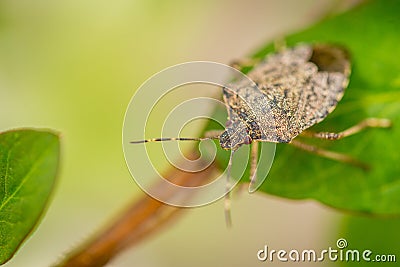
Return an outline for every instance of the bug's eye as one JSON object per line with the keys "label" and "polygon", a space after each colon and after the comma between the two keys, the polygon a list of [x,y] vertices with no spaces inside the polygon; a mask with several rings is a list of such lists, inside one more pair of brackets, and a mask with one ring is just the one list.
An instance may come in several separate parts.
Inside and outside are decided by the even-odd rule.
{"label": "bug's eye", "polygon": [[229,135],[227,131],[225,131],[220,135],[219,140],[220,144],[223,149],[231,149],[231,140]]}

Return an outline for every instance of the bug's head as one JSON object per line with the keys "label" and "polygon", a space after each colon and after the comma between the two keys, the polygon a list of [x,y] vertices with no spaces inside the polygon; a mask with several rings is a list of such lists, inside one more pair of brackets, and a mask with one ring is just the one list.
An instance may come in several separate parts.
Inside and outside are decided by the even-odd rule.
{"label": "bug's head", "polygon": [[220,145],[223,149],[228,150],[232,149],[231,139],[228,132],[226,131],[225,131],[220,135],[219,139]]}
{"label": "bug's head", "polygon": [[244,131],[245,132],[239,131],[234,131],[230,128],[227,128],[219,137],[220,146],[224,149],[227,150],[234,150],[238,149],[241,145],[248,144],[250,144],[252,140],[251,139],[249,135]]}

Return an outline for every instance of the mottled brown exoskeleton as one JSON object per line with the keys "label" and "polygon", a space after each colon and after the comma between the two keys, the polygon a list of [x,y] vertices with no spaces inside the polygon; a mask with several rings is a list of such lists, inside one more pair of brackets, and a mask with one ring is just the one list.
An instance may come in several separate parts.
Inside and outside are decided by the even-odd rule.
{"label": "mottled brown exoskeleton", "polygon": [[[157,141],[182,140],[195,140],[218,139],[222,148],[233,151],[244,145],[252,144],[252,156],[250,172],[250,189],[256,178],[255,171],[257,162],[258,142],[287,143],[304,150],[324,157],[354,165],[367,170],[367,165],[346,155],[322,149],[315,146],[303,143],[295,139],[299,135],[316,138],[332,140],[337,140],[356,133],[367,127],[390,127],[390,121],[386,119],[368,118],[340,133],[324,132],[313,132],[306,130],[325,119],[335,108],[337,104],[341,99],[348,84],[351,70],[349,55],[343,47],[327,44],[300,44],[268,56],[254,67],[247,75],[253,82],[246,80],[239,80],[223,88],[223,97],[228,113],[228,120],[224,132],[206,134],[205,138],[159,138],[131,142],[138,143]],[[229,210],[229,201],[226,201],[226,210]],[[232,153],[228,168],[230,168]]]}

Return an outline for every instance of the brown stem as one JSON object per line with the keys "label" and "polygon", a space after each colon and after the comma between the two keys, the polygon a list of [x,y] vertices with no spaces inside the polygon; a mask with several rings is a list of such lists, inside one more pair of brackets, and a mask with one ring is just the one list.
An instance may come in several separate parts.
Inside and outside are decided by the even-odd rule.
{"label": "brown stem", "polygon": [[[103,266],[119,253],[123,250],[136,244],[159,230],[178,215],[183,208],[172,207],[156,200],[145,194],[142,198],[136,201],[129,206],[126,211],[119,215],[109,226],[95,234],[92,238],[68,254],[64,260],[56,266],[61,267],[68,267],[72,266],[77,267],[86,267]],[[207,183],[217,170],[215,162],[206,169],[200,172],[193,173],[189,173],[174,169],[170,170],[165,177],[170,181],[176,184],[184,186],[197,186]],[[167,192],[171,196],[179,192]]]}

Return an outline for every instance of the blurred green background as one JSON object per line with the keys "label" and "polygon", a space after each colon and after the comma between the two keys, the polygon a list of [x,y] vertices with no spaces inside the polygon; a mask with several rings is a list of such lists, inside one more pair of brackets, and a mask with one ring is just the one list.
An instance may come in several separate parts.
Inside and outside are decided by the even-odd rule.
{"label": "blurred green background", "polygon": [[[136,0],[96,1],[2,0],[0,4],[0,130],[19,127],[41,127],[55,129],[61,133],[62,149],[61,171],[58,184],[47,212],[38,228],[6,266],[48,266],[93,233],[134,199],[144,195],[134,182],[126,168],[121,145],[122,124],[126,108],[136,89],[150,76],[168,66],[192,60],[208,60],[226,63],[250,54],[266,42],[303,28],[320,18],[340,2],[332,0],[280,1],[154,1]],[[223,203],[219,202],[205,207],[187,210],[184,218],[169,225],[169,229],[120,255],[109,266],[259,266],[268,264],[257,261],[256,253],[266,245],[274,249],[322,249],[335,246],[337,238],[345,236],[350,244],[368,247],[368,240],[386,253],[396,253],[394,245],[375,242],[391,236],[389,230],[399,225],[398,221],[381,222],[364,218],[353,220],[348,224],[349,217],[312,201],[291,201],[261,194],[243,194],[233,200],[233,229],[227,229],[224,222]],[[326,260],[322,263],[273,263],[274,265],[297,266],[336,266]],[[372,239],[363,239],[362,231],[369,231]],[[373,235],[370,229],[382,229]]]}

